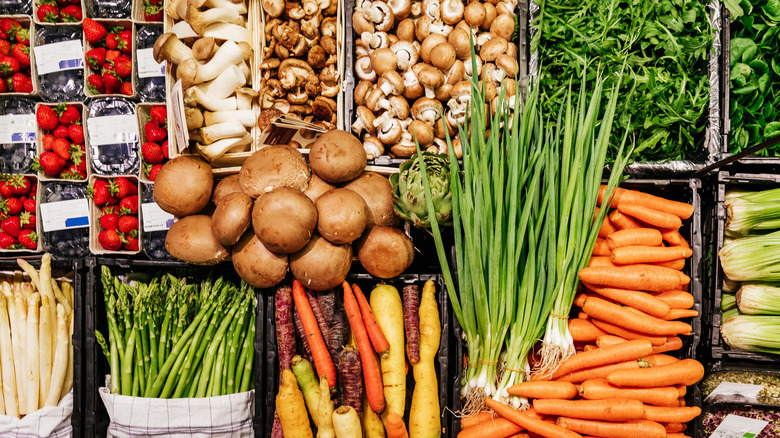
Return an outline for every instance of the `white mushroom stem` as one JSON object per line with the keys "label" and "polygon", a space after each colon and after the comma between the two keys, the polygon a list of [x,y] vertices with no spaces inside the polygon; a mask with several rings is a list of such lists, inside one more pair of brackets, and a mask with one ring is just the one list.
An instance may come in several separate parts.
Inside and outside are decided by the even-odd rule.
{"label": "white mushroom stem", "polygon": [[241,62],[237,64],[237,66],[240,70],[246,79],[248,82],[251,76],[251,70],[250,70],[248,65],[245,61],[241,61]]}
{"label": "white mushroom stem", "polygon": [[453,28],[452,26],[443,23],[437,22],[432,22],[429,27],[429,32],[432,34],[440,34],[446,37],[452,32]]}
{"label": "white mushroom stem", "polygon": [[241,18],[235,9],[227,8],[212,8],[202,12],[197,9],[194,5],[190,4],[188,12],[188,21],[193,30],[199,34],[203,34],[206,28],[211,24],[220,22],[238,24],[241,22]]}
{"label": "white mushroom stem", "polygon": [[243,52],[239,46],[233,41],[226,41],[217,51],[209,62],[197,68],[197,73],[193,82],[196,84],[212,80],[221,74],[225,70],[243,61]]}
{"label": "white mushroom stem", "polygon": [[362,119],[358,118],[357,119],[351,126],[352,130],[357,134],[360,135],[363,131],[368,129],[368,127],[364,124]]}
{"label": "white mushroom stem", "polygon": [[192,28],[187,22],[182,20],[178,22],[171,27],[170,32],[174,33],[179,39],[194,38],[199,36]]}
{"label": "white mushroom stem", "polygon": [[207,126],[200,129],[202,139],[204,144],[211,144],[223,139],[241,137],[247,134],[247,131],[243,124],[236,121],[230,121]]}
{"label": "white mushroom stem", "polygon": [[213,161],[219,158],[231,150],[241,146],[246,146],[251,144],[252,138],[248,133],[241,137],[230,138],[217,141],[209,145],[198,144],[197,146],[200,153],[210,161]]}
{"label": "white mushroom stem", "polygon": [[[469,78],[473,76],[472,61],[467,59],[464,63],[465,74],[466,74]],[[476,57],[472,59],[476,61],[476,71],[478,72],[482,70],[482,60],[477,55]]]}
{"label": "white mushroom stem", "polygon": [[205,29],[203,36],[210,36],[220,40],[228,40],[238,42],[246,42],[250,44],[252,43],[252,32],[245,27],[230,23],[221,22],[217,23],[209,24]]}
{"label": "white mushroom stem", "polygon": [[475,46],[480,47],[487,43],[491,39],[492,35],[488,32],[484,32],[480,34],[476,38],[475,42]]}
{"label": "white mushroom stem", "polygon": [[260,93],[250,88],[242,88],[237,90],[236,91],[236,100],[238,110],[251,110],[253,101]]}
{"label": "white mushroom stem", "polygon": [[208,111],[204,114],[205,124],[206,126],[213,125],[231,121],[236,121],[246,127],[254,127],[257,123],[257,119],[255,116],[254,111],[250,110],[234,110],[232,111],[224,111],[212,112]]}
{"label": "white mushroom stem", "polygon": [[378,117],[373,120],[373,125],[379,129],[387,129],[388,125],[395,119],[395,115],[390,111],[386,111]]}
{"label": "white mushroom stem", "polygon": [[234,93],[236,89],[240,88],[246,84],[246,79],[241,71],[237,66],[233,65],[224,71],[212,81],[197,86],[203,93],[207,94],[216,99],[222,99],[227,97]]}
{"label": "white mushroom stem", "polygon": [[203,93],[198,87],[190,87],[185,93],[184,100],[185,98],[185,104],[189,104],[191,106],[198,104],[210,111],[224,111],[228,110],[231,111],[237,109],[236,98],[232,97],[221,99],[216,99],[207,94]]}
{"label": "white mushroom stem", "polygon": [[411,69],[411,68],[403,72],[404,86],[407,87],[412,87],[418,85],[419,82],[416,75],[415,74]]}
{"label": "white mushroom stem", "polygon": [[213,8],[229,8],[233,9],[238,13],[242,15],[248,13],[246,1],[240,0],[235,2],[228,0],[206,0],[204,4],[206,7]]}
{"label": "white mushroom stem", "polygon": [[369,160],[375,159],[380,156],[384,153],[384,145],[379,141],[374,141],[379,139],[373,138],[373,140],[368,139],[363,142],[363,146],[366,153],[366,158]]}
{"label": "white mushroom stem", "polygon": [[425,97],[430,98],[435,98],[436,94],[435,93],[435,89],[426,85],[424,85],[425,95]]}

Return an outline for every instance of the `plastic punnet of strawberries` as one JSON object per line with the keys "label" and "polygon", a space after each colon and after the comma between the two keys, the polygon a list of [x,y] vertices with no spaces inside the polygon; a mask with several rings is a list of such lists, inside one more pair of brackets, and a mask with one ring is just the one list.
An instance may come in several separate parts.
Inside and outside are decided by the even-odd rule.
{"label": "plastic punnet of strawberries", "polygon": [[39,0],[36,15],[38,21],[45,23],[69,23],[80,22],[83,17],[83,13],[80,0]]}
{"label": "plastic punnet of strawberries", "polygon": [[92,48],[85,53],[85,62],[89,67],[90,73],[87,78],[87,95],[108,94],[121,94],[130,96],[134,94],[132,83],[133,64],[132,55],[133,49],[132,30],[121,26],[115,26],[109,32],[103,24],[89,18],[85,18],[82,25],[85,37]]}
{"label": "plastic punnet of strawberries", "polygon": [[164,8],[163,4],[163,0],[143,0],[144,14],[144,20],[147,22],[159,22],[163,21],[163,12]]}
{"label": "plastic punnet of strawberries", "polygon": [[49,177],[74,180],[83,180],[87,178],[86,163],[87,159],[84,135],[84,130],[81,119],[82,113],[75,105],[62,103],[55,106],[39,105],[36,111],[36,119],[39,127],[44,133],[42,140],[44,151],[33,162],[32,169],[42,173]]}
{"label": "plastic punnet of strawberries", "polygon": [[164,163],[169,159],[169,152],[167,136],[167,113],[165,105],[159,105],[150,108],[149,115],[144,126],[144,133],[145,143],[142,145],[143,167],[145,173],[151,181],[155,180]]}
{"label": "plastic punnet of strawberries", "polygon": [[37,180],[19,174],[12,175],[0,175],[0,195],[2,199],[0,203],[0,248],[7,250],[18,250],[23,249],[36,250],[38,246],[38,237],[36,233],[37,217],[36,218],[37,204],[36,196],[37,190]]}
{"label": "plastic punnet of strawberries", "polygon": [[0,76],[2,80],[0,84],[0,93],[10,92],[25,93],[33,93],[33,86],[31,77],[30,44],[30,29],[22,26],[18,21],[8,18],[2,18],[0,22]]}
{"label": "plastic punnet of strawberries", "polygon": [[110,179],[97,179],[87,188],[87,194],[101,210],[99,221],[101,231],[98,236],[98,242],[106,251],[139,251],[139,224],[138,211],[139,205],[138,186],[126,177],[118,177]]}

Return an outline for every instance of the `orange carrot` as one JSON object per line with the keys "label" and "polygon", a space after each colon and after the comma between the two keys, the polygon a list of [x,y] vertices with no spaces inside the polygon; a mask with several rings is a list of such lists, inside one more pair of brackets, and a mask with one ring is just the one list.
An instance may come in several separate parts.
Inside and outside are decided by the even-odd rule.
{"label": "orange carrot", "polygon": [[458,434],[458,438],[504,438],[509,437],[523,430],[523,428],[512,422],[503,418],[496,417],[487,421],[474,426],[462,429]]}
{"label": "orange carrot", "polygon": [[364,324],[372,345],[377,354],[384,355],[389,350],[390,346],[375,318],[373,312],[362,291],[357,284],[352,284],[352,291],[357,301]]}
{"label": "orange carrot", "polygon": [[618,207],[618,211],[633,218],[651,226],[668,229],[677,229],[681,227],[682,223],[680,218],[672,214],[650,208],[643,205],[633,204],[620,204]]}
{"label": "orange carrot", "polygon": [[632,307],[659,318],[663,318],[670,313],[670,306],[657,298],[651,294],[645,292],[625,289],[599,287],[597,286],[586,284],[586,287],[596,293],[615,302]]}
{"label": "orange carrot", "polygon": [[623,369],[634,369],[639,368],[640,365],[638,360],[631,360],[605,365],[596,367],[588,368],[563,375],[555,380],[565,382],[580,383],[590,379],[605,378],[613,371]]}
{"label": "orange carrot", "polygon": [[562,362],[552,375],[553,379],[578,370],[630,360],[634,360],[650,354],[652,351],[652,344],[646,340],[635,340],[574,355]]}
{"label": "orange carrot", "polygon": [[688,292],[680,290],[670,290],[654,294],[655,297],[665,302],[673,309],[690,309],[694,304],[694,297]]}
{"label": "orange carrot", "polygon": [[626,329],[611,323],[594,318],[591,318],[590,321],[599,328],[607,333],[625,338],[630,340],[645,339],[651,342],[652,346],[658,346],[663,345],[667,342],[667,337],[653,336]]}
{"label": "orange carrot", "polygon": [[618,336],[606,334],[599,337],[596,341],[598,346],[603,348],[604,347],[621,343],[628,341],[626,339]]}
{"label": "orange carrot", "polygon": [[493,420],[494,416],[491,412],[485,411],[481,411],[476,414],[464,417],[460,419],[461,428],[464,429],[471,427],[489,420]]}
{"label": "orange carrot", "polygon": [[669,355],[661,354],[652,354],[642,358],[646,363],[653,367],[666,365],[678,362],[680,359],[674,357]]}
{"label": "orange carrot", "polygon": [[677,433],[685,431],[687,427],[685,424],[677,422],[664,423],[662,422],[667,432],[667,434],[672,433]]}
{"label": "orange carrot", "polygon": [[399,414],[394,412],[390,412],[385,420],[385,426],[387,438],[409,438],[409,436],[406,427],[402,418]]}
{"label": "orange carrot", "polygon": [[678,321],[668,321],[654,317],[645,313],[629,307],[624,307],[606,300],[597,296],[582,295],[579,302],[575,301],[590,317],[600,319],[640,333],[645,333],[656,336],[671,336],[681,334],[689,334],[691,331],[691,325]]}
{"label": "orange carrot", "polygon": [[631,229],[636,228],[642,228],[642,226],[632,219],[616,210],[610,213],[609,218],[612,224],[619,230]]}
{"label": "orange carrot", "polygon": [[615,422],[592,420],[587,420],[565,417],[558,417],[557,424],[561,427],[581,433],[607,438],[666,438],[666,431],[664,427],[658,423],[646,420],[638,420],[623,422]]}
{"label": "orange carrot", "polygon": [[685,423],[694,419],[701,414],[701,409],[698,407],[661,407],[648,405],[644,407],[644,419],[659,422],[668,422]]}
{"label": "orange carrot", "polygon": [[634,399],[617,398],[590,400],[533,399],[533,405],[537,412],[543,415],[562,416],[585,419],[615,421],[623,421],[643,419],[644,409],[642,402]]}
{"label": "orange carrot", "polygon": [[662,345],[653,347],[653,353],[656,354],[672,351],[675,351],[681,349],[683,345],[681,337],[676,336],[667,338],[667,342]]}
{"label": "orange carrot", "polygon": [[489,397],[484,401],[489,407],[505,418],[526,429],[530,432],[540,435],[546,438],[581,438],[580,434],[570,431],[558,426],[533,417],[526,412],[521,412],[503,403],[498,402]]}
{"label": "orange carrot", "polygon": [[607,244],[605,239],[597,238],[596,243],[593,250],[592,255],[597,256],[610,256],[610,250]]}
{"label": "orange carrot", "polygon": [[583,346],[582,351],[586,352],[598,349],[599,347],[595,345],[591,344],[589,344]]}
{"label": "orange carrot", "polygon": [[691,438],[691,437],[683,433],[668,433],[666,436],[666,438]]}
{"label": "orange carrot", "polygon": [[610,257],[613,263],[620,265],[670,262],[678,259],[692,257],[692,252],[690,249],[679,247],[630,246],[624,246],[612,250]]}
{"label": "orange carrot", "polygon": [[698,316],[699,312],[695,310],[691,309],[671,309],[670,313],[662,319],[669,320],[674,320],[694,317]]}
{"label": "orange carrot", "polygon": [[684,397],[680,397],[679,399],[678,397],[678,402],[676,406],[679,407],[684,407],[686,406],[686,402]]}
{"label": "orange carrot", "polygon": [[673,246],[679,246],[688,248],[691,246],[680,233],[678,229],[662,229],[658,231],[660,231],[662,235],[663,240]]}
{"label": "orange carrot", "polygon": [[589,318],[589,316],[584,312],[580,312],[582,311],[578,312],[577,319],[581,319],[588,320]]}
{"label": "orange carrot", "polygon": [[[678,216],[681,219],[689,219],[693,213],[693,205],[671,200],[634,190],[616,188],[612,202],[610,207],[615,208],[623,203],[642,205]],[[603,203],[606,192],[606,186],[602,185],[599,193],[598,200],[599,206]]]}
{"label": "orange carrot", "polygon": [[508,393],[514,395],[527,398],[542,399],[548,398],[555,399],[570,399],[575,398],[578,392],[576,386],[570,382],[548,381],[529,381],[516,384],[506,389]]}
{"label": "orange carrot", "polygon": [[[685,259],[679,259],[671,261],[657,263],[653,263],[654,265],[676,270],[680,271],[684,269],[686,263]],[[675,248],[681,248],[680,246]]]}
{"label": "orange carrot", "polygon": [[525,433],[519,433],[512,435],[509,437],[507,438],[531,438],[530,435],[529,435]]}
{"label": "orange carrot", "polygon": [[627,289],[631,289],[658,292],[681,289],[691,281],[687,275],[673,269],[652,265],[630,265],[617,267],[587,267],[579,271],[578,275],[581,281],[592,284]]}
{"label": "orange carrot", "polygon": [[650,228],[634,228],[632,229],[619,230],[609,235],[606,239],[609,248],[612,249],[618,248],[624,246],[641,245],[648,246],[659,246],[662,242],[662,235],[658,230]]}
{"label": "orange carrot", "polygon": [[613,267],[617,266],[611,260],[609,256],[612,252],[607,252],[607,256],[598,256],[592,257],[589,261],[588,266],[602,266]]}
{"label": "orange carrot", "polygon": [[671,406],[676,404],[679,392],[675,387],[669,386],[662,386],[650,388],[642,388],[620,387],[609,384],[606,379],[591,379],[581,383],[579,391],[581,397],[591,400],[595,400],[609,398],[625,398],[636,399],[646,404],[650,404],[658,406]]}
{"label": "orange carrot", "polygon": [[[608,216],[605,216],[604,220],[601,225],[598,235],[598,237],[603,238],[616,231],[617,231],[615,227],[610,223]],[[597,207],[594,214],[594,220],[596,219],[599,213],[599,208]]]}
{"label": "orange carrot", "polygon": [[386,406],[384,395],[384,390],[378,363],[365,328],[358,304],[348,283],[345,280],[342,284],[344,296],[344,305],[345,311],[357,344],[362,366],[365,386],[365,392],[369,405],[374,412],[378,414],[383,412]]}
{"label": "orange carrot", "polygon": [[573,318],[568,321],[568,327],[574,341],[588,342],[596,340],[599,336],[605,335],[605,332],[599,329],[586,319]]}
{"label": "orange carrot", "polygon": [[666,365],[648,368],[642,368],[635,370],[619,370],[612,373],[607,377],[607,381],[613,385],[622,386],[651,387],[676,385],[681,384],[688,386],[693,385],[702,379],[704,372],[704,368],[700,362],[692,359],[684,359],[677,362]]}
{"label": "orange carrot", "polygon": [[674,386],[678,389],[679,395],[680,398],[684,398],[687,392],[687,386],[683,385],[676,385]]}
{"label": "orange carrot", "polygon": [[306,336],[306,340],[310,348],[317,373],[318,376],[326,376],[330,388],[335,388],[336,384],[336,370],[333,362],[309,302],[303,286],[298,280],[293,280],[293,300]]}

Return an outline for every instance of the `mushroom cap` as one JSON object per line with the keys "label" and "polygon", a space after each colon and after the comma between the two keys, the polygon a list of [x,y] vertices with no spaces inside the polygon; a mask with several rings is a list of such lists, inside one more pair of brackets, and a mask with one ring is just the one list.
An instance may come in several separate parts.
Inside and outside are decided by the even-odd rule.
{"label": "mushroom cap", "polygon": [[443,115],[443,105],[437,100],[425,97],[423,97],[416,100],[411,109],[414,120],[430,121],[428,122],[432,123]]}
{"label": "mushroom cap", "polygon": [[458,23],[462,18],[464,13],[464,6],[461,0],[443,0],[440,5],[440,12],[441,18],[443,22],[449,25],[454,25]]}
{"label": "mushroom cap", "polygon": [[384,73],[379,81],[379,86],[381,87],[383,83],[388,83],[392,86],[393,90],[390,94],[394,94],[395,95],[399,94],[403,91],[404,85],[403,79],[399,73],[395,70],[391,70]]}
{"label": "mushroom cap", "polygon": [[398,119],[390,119],[389,123],[385,124],[378,130],[377,135],[378,139],[387,145],[391,145],[397,143],[400,139],[403,133],[403,130]]}
{"label": "mushroom cap", "polygon": [[506,54],[501,54],[496,58],[495,63],[496,66],[503,70],[507,77],[516,77],[518,72],[519,68],[518,64],[516,60],[510,56]]}
{"label": "mushroom cap", "polygon": [[447,40],[450,45],[452,45],[456,52],[457,59],[465,60],[470,58],[471,54],[471,49],[469,36],[469,32],[459,28],[455,28],[449,35]]}
{"label": "mushroom cap", "polygon": [[397,59],[395,53],[389,48],[380,48],[372,52],[370,56],[371,66],[378,76],[382,75],[386,72],[396,70],[397,66]]}
{"label": "mushroom cap", "polygon": [[464,62],[458,59],[454,62],[445,75],[445,79],[446,83],[450,85],[454,85],[458,82],[464,79],[465,75],[465,66]]}
{"label": "mushroom cap", "polygon": [[373,134],[375,132],[375,128],[373,124],[375,117],[374,113],[365,106],[358,106],[356,109],[357,120],[361,121],[363,125],[363,128],[367,130],[369,134]]}
{"label": "mushroom cap", "polygon": [[365,152],[359,139],[344,130],[331,130],[320,135],[310,148],[309,159],[312,171],[325,181],[336,183],[350,181],[363,173],[367,162]]}
{"label": "mushroom cap", "polygon": [[409,126],[408,130],[414,140],[415,136],[421,147],[426,147],[433,142],[433,130],[431,126],[422,121],[418,120],[414,120]]}
{"label": "mushroom cap", "polygon": [[289,187],[303,191],[307,188],[310,175],[310,171],[305,159],[298,150],[287,145],[272,145],[256,151],[246,160],[239,173],[239,181],[242,191],[253,198],[258,198],[265,193],[278,187]]}
{"label": "mushroom cap", "polygon": [[453,86],[447,83],[443,83],[442,85],[434,89],[435,98],[443,102],[447,102],[450,98],[450,90]]}
{"label": "mushroom cap", "polygon": [[406,41],[410,42],[414,41],[415,35],[415,22],[411,18],[407,18],[400,21],[396,29],[395,34],[400,41]]}
{"label": "mushroom cap", "polygon": [[447,42],[447,39],[443,36],[439,34],[429,34],[423,41],[419,53],[422,60],[427,63],[431,63],[431,53],[434,47],[438,46],[440,44]]}
{"label": "mushroom cap", "polygon": [[447,42],[443,42],[434,47],[431,52],[431,61],[434,66],[443,71],[448,70],[456,60],[456,53],[454,47]]}
{"label": "mushroom cap", "polygon": [[476,27],[480,26],[486,17],[486,11],[485,6],[480,2],[476,1],[468,4],[465,9],[464,14],[464,19],[467,24],[472,27]]}
{"label": "mushroom cap", "polygon": [[388,6],[392,9],[394,16],[394,21],[400,21],[405,19],[409,16],[411,12],[412,4],[411,0],[388,0]]}
{"label": "mushroom cap", "polygon": [[493,37],[486,43],[481,47],[479,54],[483,61],[488,62],[493,62],[499,55],[504,54],[507,48],[508,44],[507,40],[503,38],[499,37]]}
{"label": "mushroom cap", "polygon": [[379,102],[385,97],[381,89],[377,87],[372,90],[368,95],[365,102],[366,107],[372,111],[377,111],[381,108],[378,107]]}
{"label": "mushroom cap", "polygon": [[404,71],[406,70],[417,62],[419,54],[415,46],[410,41],[400,40],[392,45],[390,48],[396,55],[398,69]]}
{"label": "mushroom cap", "polygon": [[455,84],[450,90],[450,97],[456,99],[465,95],[470,95],[471,91],[471,82],[463,80]]}
{"label": "mushroom cap", "polygon": [[491,24],[490,29],[490,33],[495,36],[503,38],[509,41],[514,31],[515,25],[514,20],[512,16],[507,14],[500,14],[495,18]]}
{"label": "mushroom cap", "polygon": [[354,100],[355,104],[359,105],[364,105],[365,100],[368,94],[373,88],[373,82],[366,80],[361,80],[355,88],[354,93]]}
{"label": "mushroom cap", "polygon": [[479,28],[483,30],[488,30],[493,21],[496,17],[498,13],[497,9],[495,4],[487,2],[483,3],[483,5],[485,8],[486,14],[485,18]]}
{"label": "mushroom cap", "polygon": [[438,69],[434,67],[427,64],[422,64],[422,67],[417,70],[416,74],[419,82],[423,85],[432,88],[436,88],[440,86],[444,83],[444,74]]}
{"label": "mushroom cap", "polygon": [[409,117],[410,109],[408,102],[403,96],[394,95],[389,97],[390,106],[395,115],[400,119],[405,119]]}

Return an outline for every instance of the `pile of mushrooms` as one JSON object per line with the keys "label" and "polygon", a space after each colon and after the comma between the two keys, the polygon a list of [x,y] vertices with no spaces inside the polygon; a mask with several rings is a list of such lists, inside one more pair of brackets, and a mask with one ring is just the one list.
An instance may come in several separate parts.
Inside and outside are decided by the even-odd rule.
{"label": "pile of mushrooms", "polygon": [[[513,98],[518,71],[517,46],[510,41],[514,31],[517,0],[477,0],[464,4],[462,0],[357,0],[353,20],[353,29],[356,35],[356,60],[354,68],[359,82],[354,89],[354,100],[357,107],[352,126],[353,132],[362,138],[368,160],[388,152],[395,157],[406,158],[415,152],[415,136],[423,149],[438,153],[447,153],[446,132],[452,137],[456,156],[461,157],[460,140],[456,137],[458,124],[464,122],[471,95],[471,80],[474,73],[485,87],[485,101],[494,105],[500,86],[505,86],[508,98]],[[470,35],[474,42],[477,56],[475,72],[471,60]]]}
{"label": "pile of mushrooms", "polygon": [[212,163],[226,153],[250,150],[252,142],[251,130],[258,122],[252,106],[259,92],[252,89],[251,61],[253,57],[253,41],[251,29],[247,27],[247,3],[243,0],[171,0],[165,10],[175,22],[170,31],[160,36],[154,46],[154,56],[157,62],[169,61],[168,68],[174,67],[173,76],[182,82],[186,122],[190,140],[196,142],[198,152]]}
{"label": "pile of mushrooms", "polygon": [[261,111],[282,112],[333,130],[336,126],[337,112],[336,98],[340,90],[340,74],[338,70],[337,14],[338,0],[304,0],[300,1],[263,0],[262,5],[266,18],[263,54],[259,68],[261,76],[260,99]]}

